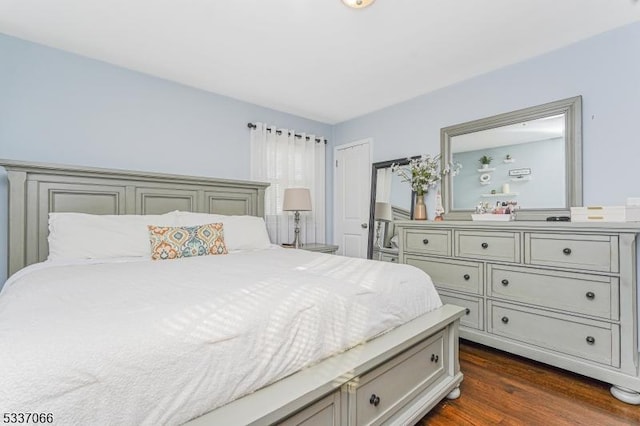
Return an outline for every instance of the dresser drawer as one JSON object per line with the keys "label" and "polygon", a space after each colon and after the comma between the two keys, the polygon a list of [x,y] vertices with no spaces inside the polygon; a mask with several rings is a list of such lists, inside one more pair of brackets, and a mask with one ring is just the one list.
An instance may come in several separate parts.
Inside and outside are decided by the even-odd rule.
{"label": "dresser drawer", "polygon": [[331,426],[340,424],[340,392],[337,391],[314,403],[278,424],[280,426]]}
{"label": "dresser drawer", "polygon": [[451,256],[451,230],[419,230],[410,228],[404,230],[405,251],[409,252],[434,255]]}
{"label": "dresser drawer", "polygon": [[491,264],[487,266],[489,280],[488,295],[493,297],[562,310],[614,320],[619,319],[619,278],[613,277],[574,273],[537,269],[500,266]]}
{"label": "dresser drawer", "polygon": [[484,260],[492,260],[510,262],[520,262],[520,234],[516,232],[496,232],[468,231],[455,231],[455,255],[458,257],[480,258]]}
{"label": "dresser drawer", "polygon": [[384,253],[380,255],[380,260],[382,261],[394,263],[398,263],[398,255],[396,254],[388,254]]}
{"label": "dresser drawer", "polygon": [[[408,350],[399,356],[389,364],[371,371],[348,385],[349,390],[352,394],[355,388],[355,425],[366,425],[383,421],[393,414],[393,408],[404,404],[420,392],[436,382],[438,378],[443,377],[445,372],[444,363],[444,333],[440,332],[431,339]],[[420,374],[415,373],[420,370]]]}
{"label": "dresser drawer", "polygon": [[551,234],[547,233],[525,233],[525,264],[538,265],[580,269],[594,271],[619,272],[618,257],[618,236],[605,235]]}
{"label": "dresser drawer", "polygon": [[479,262],[453,261],[445,259],[428,258],[419,256],[407,255],[405,258],[405,263],[418,267],[427,273],[432,279],[436,287],[462,291],[477,294],[483,294],[483,264]]}
{"label": "dresser drawer", "polygon": [[443,303],[444,304],[452,304],[466,308],[466,314],[460,318],[460,322],[461,326],[482,330],[484,328],[482,299],[474,297],[469,297],[457,294],[450,293],[445,291],[439,290],[438,292]]}
{"label": "dresser drawer", "polygon": [[602,364],[619,367],[620,361],[619,348],[620,338],[619,325],[591,320],[581,320],[565,315],[555,314],[545,311],[520,307],[488,301],[488,332],[532,345],[542,348],[570,355]]}

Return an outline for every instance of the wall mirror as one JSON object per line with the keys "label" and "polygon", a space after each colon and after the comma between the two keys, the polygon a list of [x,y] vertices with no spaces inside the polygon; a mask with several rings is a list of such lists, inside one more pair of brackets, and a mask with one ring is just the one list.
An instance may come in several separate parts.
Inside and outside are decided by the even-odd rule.
{"label": "wall mirror", "polygon": [[[409,158],[399,159],[372,163],[371,197],[370,208],[368,242],[368,258],[379,258],[381,251],[391,256],[398,251],[393,239],[395,229],[393,220],[410,219],[412,214],[413,202],[411,187],[407,182],[403,182],[397,174],[391,172],[391,164],[405,165],[409,163]],[[378,203],[378,217],[376,217],[376,203]]]}
{"label": "wall mirror", "polygon": [[469,220],[476,207],[482,203],[491,207],[499,202],[516,201],[518,208],[515,220],[544,220],[549,216],[570,216],[570,207],[582,205],[582,150],[581,131],[582,127],[581,96],[571,98],[456,125],[441,129],[441,152],[443,164],[450,161],[461,163],[462,167],[457,176],[446,175],[442,183],[442,193],[446,220]]}

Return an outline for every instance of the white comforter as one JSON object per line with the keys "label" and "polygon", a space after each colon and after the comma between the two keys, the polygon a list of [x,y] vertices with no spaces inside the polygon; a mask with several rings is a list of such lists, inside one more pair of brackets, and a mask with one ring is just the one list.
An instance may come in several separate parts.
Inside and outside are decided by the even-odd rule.
{"label": "white comforter", "polygon": [[63,265],[47,262],[27,268],[10,278],[0,296],[0,412],[52,412],[56,424],[151,424],[179,424],[288,375],[308,365],[353,346],[442,305],[429,277],[414,267],[295,250],[273,249],[164,261],[132,261]]}

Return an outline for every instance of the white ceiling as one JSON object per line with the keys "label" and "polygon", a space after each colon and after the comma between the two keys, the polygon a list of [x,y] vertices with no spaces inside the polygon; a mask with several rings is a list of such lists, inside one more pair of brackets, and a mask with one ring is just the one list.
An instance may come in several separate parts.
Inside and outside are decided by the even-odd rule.
{"label": "white ceiling", "polygon": [[635,0],[376,0],[370,8],[356,10],[347,8],[337,0],[0,0],[0,32],[274,109],[332,124],[353,118],[495,69],[541,54],[640,19],[640,5]]}

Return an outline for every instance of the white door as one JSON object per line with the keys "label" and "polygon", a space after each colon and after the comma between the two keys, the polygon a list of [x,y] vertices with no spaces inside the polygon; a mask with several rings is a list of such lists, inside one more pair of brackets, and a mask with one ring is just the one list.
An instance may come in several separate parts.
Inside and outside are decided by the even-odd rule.
{"label": "white door", "polygon": [[353,257],[367,258],[370,187],[371,153],[370,140],[368,139],[336,147],[335,152],[334,209],[334,241],[339,245],[338,254]]}

